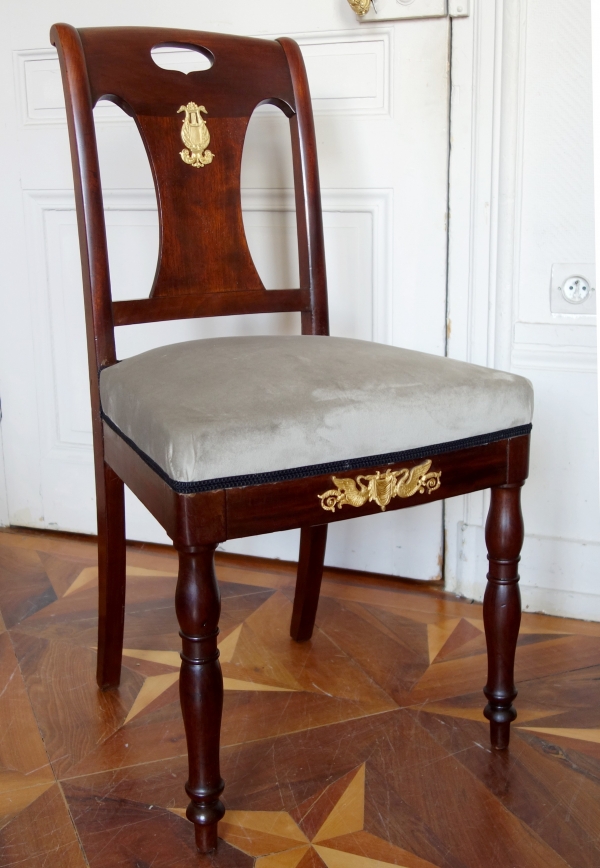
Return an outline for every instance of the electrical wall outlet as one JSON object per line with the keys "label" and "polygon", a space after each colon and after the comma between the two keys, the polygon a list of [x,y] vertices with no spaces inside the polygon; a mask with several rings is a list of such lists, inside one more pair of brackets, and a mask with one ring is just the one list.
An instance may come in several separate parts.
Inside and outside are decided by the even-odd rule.
{"label": "electrical wall outlet", "polygon": [[469,17],[469,0],[448,0],[448,13],[450,17]]}
{"label": "electrical wall outlet", "polygon": [[596,274],[595,263],[554,263],[552,267],[550,294],[550,308],[552,313],[561,316],[567,315],[576,316],[591,316],[596,314]]}

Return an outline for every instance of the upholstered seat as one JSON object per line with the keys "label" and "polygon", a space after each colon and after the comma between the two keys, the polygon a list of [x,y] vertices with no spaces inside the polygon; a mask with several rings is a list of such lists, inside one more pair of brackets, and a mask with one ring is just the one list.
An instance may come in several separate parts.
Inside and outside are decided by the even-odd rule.
{"label": "upholstered seat", "polygon": [[531,422],[534,395],[529,381],[519,376],[428,354],[357,340],[318,336],[236,337],[193,341],[162,347],[123,361],[103,371],[99,380],[104,419],[127,439],[181,491],[199,491],[269,480],[251,477],[271,473],[271,481],[339,470],[404,459],[395,454],[448,444],[475,445],[497,438]]}

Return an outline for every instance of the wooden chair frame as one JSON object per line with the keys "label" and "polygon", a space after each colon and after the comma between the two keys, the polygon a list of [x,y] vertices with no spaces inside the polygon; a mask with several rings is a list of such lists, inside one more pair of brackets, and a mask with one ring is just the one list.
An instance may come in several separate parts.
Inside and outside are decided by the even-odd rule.
{"label": "wooden chair frame", "polygon": [[[114,326],[170,319],[274,311],[301,311],[302,334],[328,335],[328,321],[323,234],[315,136],[309,92],[301,54],[296,43],[286,37],[274,42],[187,31],[129,28],[76,30],[65,23],[53,26],[50,39],[58,49],[66,97],[82,261],[93,422],[99,546],[99,597],[98,684],[103,690],[119,685],[125,608],[125,528],[124,487],[125,483],[164,527],[179,554],[179,574],[175,603],[182,641],[180,692],[189,753],[188,818],[194,823],[198,850],[208,852],[217,845],[217,824],[224,814],[219,758],[223,687],[217,647],[220,600],[213,562],[215,547],[224,540],[301,527],[301,541],[291,634],[297,642],[311,638],[319,599],[328,523],[381,511],[373,500],[358,508],[325,511],[318,496],[333,485],[331,473],[195,493],[178,493],[102,417],[98,381],[101,370],[116,363]],[[166,172],[149,133],[148,119],[106,82],[125,69],[126,58],[145,48],[147,55],[157,43],[203,48],[204,53],[250,53],[259,76],[266,70],[274,80],[273,91],[260,101],[277,104],[290,119],[296,199],[301,288],[267,292],[246,261],[240,268],[251,288],[222,286],[218,260],[208,263],[209,292],[191,289],[172,254],[174,240],[168,225],[168,205],[161,199]],[[485,530],[490,566],[483,613],[489,660],[485,715],[490,722],[492,746],[506,749],[515,712],[514,659],[520,621],[517,567],[524,534],[519,493],[528,473],[529,425],[526,430],[495,434],[484,444],[451,443],[434,451],[423,449],[395,464],[375,462],[352,471],[354,476],[416,467],[428,456],[444,483],[426,497],[426,502],[491,488],[491,504]],[[161,225],[161,250],[154,288],[149,299],[112,302],[101,184],[92,109],[98,100],[107,96],[134,117],[145,142],[156,185]],[[224,82],[210,71],[181,78],[181,73],[153,69],[160,98],[180,84],[181,94],[210,90],[215,104],[226,89],[237,127],[231,122],[239,159],[250,114],[244,83]],[[146,113],[157,86],[145,67],[137,82]],[[228,219],[240,245],[245,245],[239,196]],[[394,498],[386,508],[390,510],[416,505],[414,499]],[[220,219],[215,205],[211,216]]]}

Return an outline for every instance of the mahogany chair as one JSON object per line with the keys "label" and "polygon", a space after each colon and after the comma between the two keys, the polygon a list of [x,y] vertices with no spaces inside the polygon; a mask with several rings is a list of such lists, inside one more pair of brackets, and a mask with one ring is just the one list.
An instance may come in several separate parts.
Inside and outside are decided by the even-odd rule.
{"label": "mahogany chair", "polygon": [[[494,748],[507,748],[516,692],[512,673],[521,612],[517,568],[523,535],[519,493],[527,475],[533,394],[528,380],[502,372],[375,343],[329,337],[323,233],[314,126],[306,74],[298,45],[288,37],[274,41],[192,31],[143,28],[81,29],[57,23],[50,33],[60,57],[72,154],[84,285],[95,452],[99,550],[98,686],[105,689],[119,685],[124,622],[125,588],[124,482],[165,528],[180,556],[175,604],[182,637],[180,692],[189,754],[188,811],[201,853],[214,849],[222,815],[219,745],[223,691],[217,646],[220,598],[212,560],[216,545],[229,539],[300,527],[301,541],[291,634],[297,642],[310,639],[316,617],[328,523],[492,488],[486,533],[490,565],[484,610],[489,663],[486,712]],[[160,223],[160,249],[155,279],[148,299],[112,302],[102,195],[92,108],[101,98],[113,101],[134,118],[147,151],[156,189]],[[282,109],[291,126],[300,269],[300,287],[266,291],[250,256],[242,222],[240,172],[245,133],[254,109],[267,102]],[[160,348],[117,363],[114,326],[184,318],[300,310],[302,335],[284,337],[235,337],[193,341]],[[150,52],[158,44],[196,49],[213,62],[211,69],[187,74],[157,67]]]}

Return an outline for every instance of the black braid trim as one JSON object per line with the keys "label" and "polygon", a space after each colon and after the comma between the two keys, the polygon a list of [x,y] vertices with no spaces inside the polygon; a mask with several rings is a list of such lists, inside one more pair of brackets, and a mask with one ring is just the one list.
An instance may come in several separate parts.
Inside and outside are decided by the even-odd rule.
{"label": "black braid trim", "polygon": [[102,412],[102,419],[144,460],[147,465],[178,494],[189,494],[288,481],[303,478],[343,472],[374,466],[399,463],[484,445],[503,440],[529,434],[533,428],[531,424],[524,425],[491,433],[404,451],[373,455],[360,458],[305,466],[276,471],[216,478],[201,481],[183,482],[174,480],[151,458],[138,447],[128,436],[123,433],[113,421]]}

